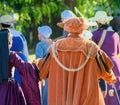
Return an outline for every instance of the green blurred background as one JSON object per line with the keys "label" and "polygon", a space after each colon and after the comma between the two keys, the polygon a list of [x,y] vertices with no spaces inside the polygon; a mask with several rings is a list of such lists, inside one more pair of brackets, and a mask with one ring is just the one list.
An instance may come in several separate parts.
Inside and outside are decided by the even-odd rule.
{"label": "green blurred background", "polygon": [[74,7],[77,7],[84,17],[88,18],[94,16],[94,13],[98,10],[102,10],[106,11],[108,15],[110,15],[114,16],[119,15],[120,17],[120,0],[0,0],[0,15],[10,14],[17,17],[16,18],[19,20],[15,23],[15,28],[20,31],[25,35],[28,45],[29,49],[30,59],[34,58],[35,48],[36,43],[38,42],[37,37],[37,27],[43,25],[48,25],[52,28],[53,32],[52,36],[50,37],[53,39],[62,35],[62,29],[56,26],[57,22],[60,22],[60,15],[63,10],[68,9],[72,10],[77,16],[81,16],[79,14],[75,13]]}

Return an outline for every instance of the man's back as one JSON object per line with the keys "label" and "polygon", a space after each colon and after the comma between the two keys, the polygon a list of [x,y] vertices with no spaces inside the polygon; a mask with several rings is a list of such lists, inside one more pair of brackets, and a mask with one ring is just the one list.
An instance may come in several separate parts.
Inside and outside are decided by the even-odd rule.
{"label": "man's back", "polygon": [[[95,59],[96,55],[97,57],[98,48],[94,43],[88,40],[86,40],[81,37],[76,38],[72,37],[68,37],[66,38],[65,38],[56,42],[55,45],[54,50],[58,59],[60,63],[64,65],[64,67],[62,67],[58,64],[53,56],[52,55],[53,53],[54,52],[50,51],[50,56],[47,61],[43,68],[45,69],[43,71],[42,68],[40,73],[41,73],[40,77],[44,79],[48,74],[47,75],[49,69],[49,83],[48,89],[49,91],[49,105],[104,105],[104,101],[101,93],[99,89],[98,82],[98,78],[103,76],[99,68]],[[103,74],[107,77],[105,79],[109,82],[110,80],[114,81],[114,79],[112,80],[109,75],[108,76],[105,70],[102,70]],[[92,45],[93,47],[91,51],[90,56],[90,57],[87,62],[86,64],[85,64],[87,56],[91,48]],[[109,66],[110,69],[112,66],[112,64],[111,64],[107,66]],[[78,67],[81,67],[81,69],[77,70]],[[67,68],[70,70],[65,70]],[[49,68],[50,69],[46,68],[49,67]],[[108,58],[103,58],[106,59]],[[94,91],[94,95],[93,93]]]}

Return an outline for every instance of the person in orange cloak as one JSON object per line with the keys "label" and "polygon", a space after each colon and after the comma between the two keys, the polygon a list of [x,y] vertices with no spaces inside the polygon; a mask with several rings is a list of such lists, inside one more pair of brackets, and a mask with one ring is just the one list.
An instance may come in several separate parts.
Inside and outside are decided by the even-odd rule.
{"label": "person in orange cloak", "polygon": [[112,70],[113,64],[110,59],[106,54],[104,51],[100,50],[100,49],[95,43],[90,40],[86,39],[82,37],[82,32],[88,28],[84,22],[84,18],[73,18],[64,22],[64,27],[63,25],[64,30],[68,32],[68,36],[65,38],[60,39],[53,43],[49,49],[49,54],[44,58],[39,60],[37,65],[40,71],[39,75],[42,81],[43,80],[47,78],[48,78],[48,105],[105,105],[103,97],[101,91],[99,87],[98,80],[100,78],[104,79],[107,83],[111,84],[115,82],[116,80]]}

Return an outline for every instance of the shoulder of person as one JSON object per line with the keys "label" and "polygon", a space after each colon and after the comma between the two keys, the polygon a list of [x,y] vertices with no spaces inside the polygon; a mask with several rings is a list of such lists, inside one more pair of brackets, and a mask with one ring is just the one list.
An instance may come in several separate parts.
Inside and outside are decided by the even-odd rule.
{"label": "shoulder of person", "polygon": [[14,29],[12,29],[11,32],[13,36],[18,36],[22,34],[21,32]]}

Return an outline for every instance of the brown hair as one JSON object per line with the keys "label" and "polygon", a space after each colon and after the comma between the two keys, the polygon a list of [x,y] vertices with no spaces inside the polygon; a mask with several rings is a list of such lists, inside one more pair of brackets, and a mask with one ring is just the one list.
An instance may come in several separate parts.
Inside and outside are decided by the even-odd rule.
{"label": "brown hair", "polygon": [[116,32],[120,31],[120,17],[118,16],[117,16],[113,18],[114,19],[110,21],[110,25],[111,25],[113,30]]}

